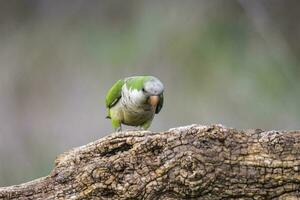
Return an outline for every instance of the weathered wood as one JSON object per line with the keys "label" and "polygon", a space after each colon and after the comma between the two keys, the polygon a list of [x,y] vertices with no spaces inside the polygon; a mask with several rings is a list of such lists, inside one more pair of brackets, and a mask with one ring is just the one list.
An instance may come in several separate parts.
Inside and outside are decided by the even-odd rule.
{"label": "weathered wood", "polygon": [[115,133],[102,139],[72,150],[61,155],[56,159],[55,166],[51,174],[46,177],[27,183],[15,186],[0,188],[0,199],[155,199],[287,199],[300,199],[300,131],[275,131],[247,130],[241,131],[224,127],[220,125],[203,126],[197,125],[175,128],[165,132],[155,133],[144,131],[135,131]]}

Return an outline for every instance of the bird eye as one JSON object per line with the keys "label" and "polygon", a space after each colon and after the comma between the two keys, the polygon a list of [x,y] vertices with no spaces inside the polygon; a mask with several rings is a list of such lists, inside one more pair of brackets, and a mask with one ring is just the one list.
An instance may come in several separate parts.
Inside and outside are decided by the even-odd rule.
{"label": "bird eye", "polygon": [[142,88],[142,91],[145,92],[145,88]]}

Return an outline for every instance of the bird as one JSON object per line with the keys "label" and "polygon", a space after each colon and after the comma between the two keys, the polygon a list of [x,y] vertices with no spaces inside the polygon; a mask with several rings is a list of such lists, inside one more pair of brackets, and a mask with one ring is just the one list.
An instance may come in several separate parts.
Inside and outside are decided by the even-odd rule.
{"label": "bird", "polygon": [[132,76],[116,81],[107,93],[105,100],[106,106],[107,117],[105,118],[111,119],[112,126],[117,132],[122,131],[122,124],[132,126],[138,127],[143,130],[147,130],[151,124],[155,114],[158,114],[161,110],[163,105],[164,99],[163,92],[164,94],[164,86],[161,81],[157,78],[153,76]]}

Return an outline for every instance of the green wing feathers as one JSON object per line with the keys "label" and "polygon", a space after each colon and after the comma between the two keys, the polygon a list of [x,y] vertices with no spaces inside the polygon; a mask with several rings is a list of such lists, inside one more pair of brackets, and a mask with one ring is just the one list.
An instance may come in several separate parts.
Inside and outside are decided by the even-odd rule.
{"label": "green wing feathers", "polygon": [[110,117],[109,110],[109,108],[113,107],[118,101],[121,97],[122,86],[124,85],[124,80],[122,79],[120,79],[111,87],[106,96],[106,106],[108,117]]}
{"label": "green wing feathers", "polygon": [[156,109],[155,113],[158,114],[163,106],[164,97],[162,93],[160,96],[160,98],[158,104],[156,108]]}

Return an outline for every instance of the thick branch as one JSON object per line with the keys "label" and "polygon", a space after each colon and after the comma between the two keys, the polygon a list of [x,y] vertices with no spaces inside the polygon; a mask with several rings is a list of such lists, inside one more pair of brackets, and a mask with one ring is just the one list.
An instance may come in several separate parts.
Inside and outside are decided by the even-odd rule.
{"label": "thick branch", "polygon": [[239,131],[235,129],[226,128],[220,125],[205,126],[191,125],[191,126],[175,128],[165,132],[155,133],[144,131],[135,131],[116,133],[94,142],[72,150],[61,155],[57,159],[53,171],[46,177],[27,183],[15,186],[0,188],[0,199],[156,199],[282,199],[300,199],[300,131],[273,131],[251,130]]}

